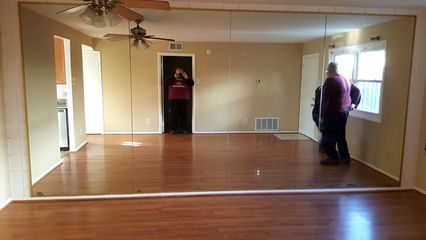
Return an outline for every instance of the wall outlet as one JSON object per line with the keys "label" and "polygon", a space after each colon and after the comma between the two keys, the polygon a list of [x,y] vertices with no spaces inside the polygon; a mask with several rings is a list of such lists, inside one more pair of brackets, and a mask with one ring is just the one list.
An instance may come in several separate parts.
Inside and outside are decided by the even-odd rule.
{"label": "wall outlet", "polygon": [[150,118],[146,119],[146,125],[150,125],[150,119],[148,119]]}

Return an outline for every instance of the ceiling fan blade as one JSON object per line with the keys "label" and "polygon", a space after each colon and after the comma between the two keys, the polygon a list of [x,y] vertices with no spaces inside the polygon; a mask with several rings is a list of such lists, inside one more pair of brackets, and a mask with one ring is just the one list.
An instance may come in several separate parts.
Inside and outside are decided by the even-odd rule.
{"label": "ceiling fan blade", "polygon": [[124,7],[125,6],[135,8],[146,8],[162,10],[170,10],[170,7],[169,2],[165,1],[145,0],[123,0]]}
{"label": "ceiling fan blade", "polygon": [[55,14],[68,13],[73,13],[78,11],[84,8],[89,5],[91,4],[89,3],[84,3],[86,4],[82,4],[68,8],[58,12]]}
{"label": "ceiling fan blade", "polygon": [[153,35],[149,36],[145,36],[146,39],[155,40],[171,41],[173,42],[175,41],[174,39],[162,38],[157,37],[153,37]]}
{"label": "ceiling fan blade", "polygon": [[134,21],[139,19],[142,20],[143,20],[143,16],[138,13],[131,10],[127,8],[120,5],[116,5],[113,9],[113,12],[117,14],[130,21]]}
{"label": "ceiling fan blade", "polygon": [[107,34],[102,37],[108,39],[106,40],[115,41],[127,40],[133,37],[131,36],[133,35],[120,34]]}

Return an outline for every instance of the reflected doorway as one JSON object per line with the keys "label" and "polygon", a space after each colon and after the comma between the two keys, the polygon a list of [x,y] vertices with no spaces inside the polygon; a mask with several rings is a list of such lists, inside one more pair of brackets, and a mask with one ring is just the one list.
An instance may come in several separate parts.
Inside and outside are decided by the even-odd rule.
{"label": "reflected doorway", "polygon": [[83,66],[84,92],[85,121],[86,130],[86,134],[104,134],[103,109],[102,84],[100,56],[100,51],[95,51],[89,46],[82,45]]}
{"label": "reflected doorway", "polygon": [[[168,97],[168,90],[169,80],[174,74],[177,67],[183,68],[185,72],[187,72],[189,76],[193,78],[195,82],[193,73],[194,59],[193,55],[167,55],[165,54],[161,56],[161,62],[162,70],[161,68],[162,84],[162,89],[161,87],[162,95],[162,122],[163,124],[162,133],[169,133],[171,128],[171,120]],[[188,115],[187,119],[190,121],[189,125],[193,132],[193,113],[192,115],[193,105],[194,92],[195,91],[191,90],[190,100],[190,104],[188,104]]]}
{"label": "reflected doorway", "polygon": [[304,55],[303,58],[302,72],[301,83],[300,108],[299,121],[299,132],[304,135],[313,139],[317,140],[317,134],[316,127],[313,120],[312,116],[312,112],[314,104],[315,90],[319,84],[319,54],[312,54],[308,55]]}

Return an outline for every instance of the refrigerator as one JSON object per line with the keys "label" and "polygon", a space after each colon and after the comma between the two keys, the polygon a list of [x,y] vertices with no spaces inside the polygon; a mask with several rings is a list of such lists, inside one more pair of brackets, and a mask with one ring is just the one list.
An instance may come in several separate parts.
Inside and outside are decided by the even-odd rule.
{"label": "refrigerator", "polygon": [[58,108],[58,113],[59,133],[59,142],[60,150],[63,151],[69,151],[69,139],[68,120],[68,116],[67,109],[65,108]]}

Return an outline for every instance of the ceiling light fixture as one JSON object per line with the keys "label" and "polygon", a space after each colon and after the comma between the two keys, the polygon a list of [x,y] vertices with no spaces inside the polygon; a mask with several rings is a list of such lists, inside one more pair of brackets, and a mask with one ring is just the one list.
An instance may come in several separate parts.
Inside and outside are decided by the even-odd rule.
{"label": "ceiling light fixture", "polygon": [[105,15],[111,27],[115,26],[121,22],[122,18],[116,14],[113,10],[117,2],[105,0],[101,0],[97,2],[93,2],[90,6],[89,4],[86,9],[79,16],[80,20],[84,23],[95,27],[100,28],[106,27]]}

